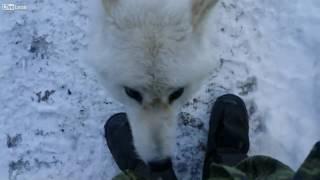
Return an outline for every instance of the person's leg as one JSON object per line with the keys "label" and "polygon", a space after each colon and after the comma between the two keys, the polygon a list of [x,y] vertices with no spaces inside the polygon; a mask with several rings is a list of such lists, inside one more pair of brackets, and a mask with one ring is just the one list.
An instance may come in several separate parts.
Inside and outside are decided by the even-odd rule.
{"label": "person's leg", "polygon": [[287,180],[320,180],[320,142],[318,142],[313,148],[308,156],[296,173],[294,173],[292,169],[286,165],[279,161],[270,157],[264,156],[254,156],[244,160],[235,167],[240,170],[246,174],[249,179],[267,179],[274,180],[272,179]]}
{"label": "person's leg", "polygon": [[230,180],[243,179],[291,179],[293,175],[293,171],[289,167],[278,161],[269,157],[263,156],[256,156],[247,158],[247,153],[249,149],[249,127],[247,110],[245,104],[241,98],[234,95],[228,94],[218,98],[212,109],[209,125],[209,131],[207,147],[203,172],[203,179],[226,179]]}
{"label": "person's leg", "polygon": [[207,179],[209,176],[211,171],[210,167],[212,163],[233,166],[240,162],[242,160],[246,158],[249,147],[249,141],[248,132],[249,134],[248,116],[246,108],[244,103],[240,97],[234,95],[228,94],[218,98],[212,108],[209,124],[209,130],[208,139],[203,172],[203,179]]}
{"label": "person's leg", "polygon": [[171,160],[163,162],[156,162],[152,164],[146,165],[138,156],[135,152],[135,149],[133,144],[133,140],[129,123],[127,117],[125,113],[118,113],[109,118],[104,127],[105,131],[105,137],[110,151],[116,163],[120,169],[123,173],[119,175],[114,178],[116,180],[128,179],[132,180],[153,179],[160,177],[167,180],[175,180],[176,178],[172,166]]}
{"label": "person's leg", "polygon": [[263,156],[255,156],[247,159],[239,163],[236,167],[239,170],[246,173],[249,179],[268,179],[273,180],[271,179],[292,180],[290,179],[297,180],[320,180],[320,142],[317,142],[305,160],[296,173],[295,173],[286,165],[275,159],[269,157]]}
{"label": "person's leg", "polygon": [[304,162],[295,174],[293,179],[296,180],[301,180],[299,179],[308,180],[319,180],[320,178],[320,141],[318,142],[317,142]]}
{"label": "person's leg", "polygon": [[147,168],[144,162],[140,160],[137,154],[135,153],[132,138],[130,127],[125,113],[119,113],[110,117],[106,123],[104,127],[105,133],[105,137],[110,151],[115,161],[119,168],[123,173],[123,174],[116,177],[115,179],[121,179],[121,177],[129,176],[128,177],[136,176],[137,179],[142,179],[142,175],[143,176],[148,173]]}
{"label": "person's leg", "polygon": [[252,156],[240,162],[235,168],[245,173],[248,179],[266,179],[271,180],[275,179],[280,180],[291,180],[294,174],[294,172],[290,167],[275,159],[267,156]]}

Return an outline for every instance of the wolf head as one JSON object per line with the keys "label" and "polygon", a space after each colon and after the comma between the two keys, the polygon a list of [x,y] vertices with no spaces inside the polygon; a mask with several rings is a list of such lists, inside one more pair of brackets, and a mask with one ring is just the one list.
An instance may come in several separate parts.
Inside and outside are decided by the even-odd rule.
{"label": "wolf head", "polygon": [[95,55],[91,59],[101,77],[102,82],[113,97],[125,105],[134,140],[134,145],[139,156],[146,162],[162,160],[171,156],[172,148],[175,143],[175,128],[179,109],[199,88],[202,82],[214,68],[216,62],[208,53],[207,43],[203,37],[205,20],[210,9],[215,5],[217,0],[103,0],[104,18],[101,22],[101,28],[97,39],[98,45],[95,50]]}

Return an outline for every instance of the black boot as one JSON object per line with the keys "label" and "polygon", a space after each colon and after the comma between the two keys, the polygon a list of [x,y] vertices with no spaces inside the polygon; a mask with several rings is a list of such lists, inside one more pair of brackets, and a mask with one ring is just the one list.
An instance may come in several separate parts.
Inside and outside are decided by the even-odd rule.
{"label": "black boot", "polygon": [[210,169],[210,165],[212,162],[225,165],[231,166],[235,165],[247,157],[247,153],[249,149],[249,134],[248,115],[247,110],[245,104],[240,97],[231,94],[227,94],[222,96],[218,98],[213,107],[210,118],[209,127],[209,131],[206,154],[204,164],[203,175],[203,179],[207,179],[209,175]]}
{"label": "black boot", "polygon": [[133,143],[133,139],[129,123],[127,117],[125,113],[119,113],[112,116],[107,122],[104,127],[105,131],[105,137],[107,141],[107,144],[114,159],[120,169],[124,172],[128,170],[132,171],[140,179],[157,179],[161,178],[165,180],[175,180],[176,178],[172,166],[171,160],[169,159],[159,162],[153,162],[147,165],[142,161],[136,153]]}

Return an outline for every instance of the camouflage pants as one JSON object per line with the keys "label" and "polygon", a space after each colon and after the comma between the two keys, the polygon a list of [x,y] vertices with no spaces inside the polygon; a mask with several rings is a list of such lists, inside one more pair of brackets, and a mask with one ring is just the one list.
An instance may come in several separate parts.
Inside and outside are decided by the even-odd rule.
{"label": "camouflage pants", "polygon": [[[296,180],[320,180],[320,142],[318,142],[313,148],[312,150],[297,172],[295,172],[286,165],[275,159],[265,156],[255,156],[248,158],[244,160],[234,167],[230,167],[218,164],[212,163],[210,169],[210,176],[207,180],[252,180],[256,179],[271,180],[287,180],[291,179]],[[115,180],[142,180],[136,177],[133,172],[127,171],[113,178]]]}

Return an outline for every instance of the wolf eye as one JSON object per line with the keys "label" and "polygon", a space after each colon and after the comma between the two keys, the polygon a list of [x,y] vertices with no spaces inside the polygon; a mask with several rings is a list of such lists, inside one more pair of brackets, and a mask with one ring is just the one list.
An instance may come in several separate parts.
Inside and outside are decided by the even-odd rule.
{"label": "wolf eye", "polygon": [[183,94],[184,90],[184,88],[179,88],[179,89],[173,92],[169,97],[169,102],[170,104],[174,101],[178,99]]}
{"label": "wolf eye", "polygon": [[128,87],[124,87],[125,93],[131,98],[135,100],[140,103],[142,103],[143,98],[141,94],[137,91],[133,89]]}

